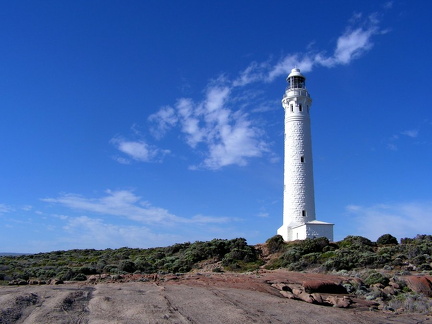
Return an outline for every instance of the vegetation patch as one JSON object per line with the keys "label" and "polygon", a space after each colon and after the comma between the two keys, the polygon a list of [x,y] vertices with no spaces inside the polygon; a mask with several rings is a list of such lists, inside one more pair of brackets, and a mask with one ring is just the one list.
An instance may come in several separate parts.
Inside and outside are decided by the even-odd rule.
{"label": "vegetation patch", "polygon": [[140,273],[144,274],[159,273],[184,273],[200,267],[200,261],[211,260],[222,263],[223,270],[240,271],[248,271],[258,269],[263,263],[259,256],[259,252],[254,246],[248,245],[244,238],[237,238],[232,240],[216,239],[206,242],[198,241],[193,243],[187,242],[165,247],[161,247],[146,249],[122,248],[116,249],[96,250],[92,249],[59,251],[29,255],[9,256],[0,256],[0,282],[4,284],[13,280],[19,279],[24,281],[35,280],[48,280],[56,278],[63,281],[81,281],[86,280],[88,275],[107,273],[115,275],[130,273]]}

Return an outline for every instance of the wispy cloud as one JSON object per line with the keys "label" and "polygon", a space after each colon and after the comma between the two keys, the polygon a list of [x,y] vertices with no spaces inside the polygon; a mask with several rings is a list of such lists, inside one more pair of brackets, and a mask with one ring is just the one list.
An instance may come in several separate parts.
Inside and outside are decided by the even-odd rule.
{"label": "wispy cloud", "polygon": [[403,135],[405,135],[412,138],[416,138],[418,136],[419,132],[417,129],[412,129],[414,130],[407,130],[400,133]]}
{"label": "wispy cloud", "polygon": [[156,126],[150,128],[152,135],[159,139],[165,134],[167,130],[171,128],[177,124],[178,120],[177,114],[173,108],[169,106],[166,106],[161,108],[158,112],[154,114],[149,117],[149,121],[155,122]]}
{"label": "wispy cloud", "polygon": [[179,98],[174,106],[165,106],[147,119],[152,124],[151,132],[158,140],[171,128],[178,126],[183,134],[186,143],[192,148],[205,155],[201,164],[191,166],[192,169],[203,168],[215,170],[230,165],[245,166],[251,158],[263,157],[268,152],[271,162],[275,160],[269,145],[265,140],[265,133],[262,127],[249,115],[242,110],[241,104],[253,106],[247,111],[251,114],[259,112],[259,109],[253,109],[254,103],[246,94],[250,89],[249,85],[253,83],[268,83],[282,75],[286,76],[294,67],[298,67],[304,72],[309,72],[316,66],[323,66],[329,68],[339,65],[347,65],[372,48],[372,36],[385,32],[379,28],[379,22],[374,14],[363,19],[361,14],[355,14],[349,25],[338,39],[332,54],[327,56],[325,52],[290,53],[272,65],[271,60],[261,63],[253,62],[236,77],[231,80],[224,76],[212,81],[206,86],[204,98],[197,102],[190,98]]}
{"label": "wispy cloud", "polygon": [[0,204],[0,215],[3,214],[7,213],[13,210],[13,208],[5,204]]}
{"label": "wispy cloud", "polygon": [[205,158],[201,164],[191,166],[191,168],[206,168],[215,170],[228,165],[247,165],[247,158],[259,157],[269,149],[262,137],[263,133],[261,129],[254,125],[246,113],[230,108],[233,104],[233,100],[238,98],[232,96],[233,86],[227,85],[225,79],[221,78],[211,82],[206,89],[205,96],[201,101],[195,102],[189,98],[182,98],[177,101],[174,107],[169,109],[170,114],[162,113],[168,109],[165,107],[149,117],[149,120],[157,125],[161,125],[158,134],[164,133],[168,125],[174,125],[170,121],[177,120],[186,142],[191,148],[205,150]]}
{"label": "wispy cloud", "polygon": [[157,148],[156,146],[150,145],[142,140],[134,141],[125,139],[121,137],[114,137],[110,142],[121,152],[125,154],[127,158],[123,157],[116,157],[116,159],[119,163],[128,164],[133,160],[141,162],[156,162],[161,161],[164,156],[170,153],[170,151]]}
{"label": "wispy cloud", "polygon": [[356,235],[360,235],[375,240],[380,236],[384,234],[389,233],[399,238],[406,237],[413,237],[418,234],[427,234],[432,232],[432,225],[430,221],[430,216],[432,213],[432,202],[410,202],[391,204],[378,204],[370,206],[363,206],[355,205],[347,206],[347,211],[352,216],[357,226],[357,230]]}
{"label": "wispy cloud", "polygon": [[414,139],[418,137],[420,132],[419,129],[412,129],[408,130],[402,131],[389,137],[386,143],[388,149],[394,151],[398,151],[399,147],[398,144],[402,137],[408,138],[410,139]]}
{"label": "wispy cloud", "polygon": [[92,213],[115,216],[124,218],[141,223],[150,224],[159,224],[172,225],[181,223],[188,224],[225,223],[235,220],[227,217],[215,217],[196,215],[188,218],[174,215],[167,210],[163,208],[153,206],[147,201],[136,195],[132,191],[126,190],[115,191],[107,190],[105,196],[98,198],[88,198],[74,194],[64,194],[56,198],[48,198],[42,199],[42,201],[60,205],[76,210]]}
{"label": "wispy cloud", "polygon": [[105,248],[109,247],[116,248],[121,246],[138,247],[145,247],[164,246],[182,241],[182,236],[173,234],[160,234],[152,232],[149,228],[142,226],[124,225],[110,224],[99,218],[93,218],[84,216],[78,217],[67,217],[63,230],[67,233],[66,237],[62,239],[62,243],[77,248],[86,248],[90,247],[97,248]]}
{"label": "wispy cloud", "polygon": [[271,82],[276,78],[282,76],[287,76],[294,67],[298,68],[303,72],[310,72],[314,65],[314,58],[307,54],[289,54],[283,58],[266,73],[263,77],[265,78],[264,81]]}
{"label": "wispy cloud", "polygon": [[384,9],[391,9],[393,6],[393,1],[389,1],[387,2],[383,5]]}
{"label": "wispy cloud", "polygon": [[[23,237],[18,240],[11,241],[6,231],[0,239],[0,243],[6,250],[25,253],[78,248],[116,248],[124,246],[145,248],[159,246],[166,246],[176,243],[197,240],[209,240],[215,237],[230,238],[240,235],[247,235],[238,227],[243,220],[235,217],[219,216],[213,216],[198,214],[185,217],[177,216],[166,209],[154,206],[128,189],[115,191],[108,190],[98,197],[87,197],[75,194],[62,194],[57,197],[41,199],[46,205],[42,207],[43,212],[34,209],[24,210],[20,207],[0,204],[0,218],[2,218],[4,228],[23,233]],[[3,217],[1,213],[10,214],[9,218]],[[14,215],[15,210],[21,213]]]}
{"label": "wispy cloud", "polygon": [[376,14],[371,14],[364,20],[361,14],[355,14],[346,28],[343,34],[338,37],[335,48],[330,56],[323,51],[319,52],[310,50],[305,53],[290,53],[279,60],[276,64],[272,65],[267,62],[259,64],[254,62],[247,67],[233,83],[237,86],[243,86],[249,83],[260,81],[270,82],[280,76],[285,76],[290,73],[292,68],[297,67],[303,72],[308,72],[312,71],[314,67],[319,66],[330,68],[340,65],[347,65],[365,53],[373,47],[372,36],[388,32],[379,28],[379,22]]}

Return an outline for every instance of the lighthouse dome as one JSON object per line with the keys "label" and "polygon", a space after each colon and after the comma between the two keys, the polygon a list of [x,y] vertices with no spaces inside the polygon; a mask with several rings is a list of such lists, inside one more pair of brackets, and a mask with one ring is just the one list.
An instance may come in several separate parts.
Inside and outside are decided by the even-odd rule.
{"label": "lighthouse dome", "polygon": [[301,77],[305,79],[305,77],[301,74],[300,69],[296,68],[293,68],[287,78],[288,80],[288,78],[296,76]]}

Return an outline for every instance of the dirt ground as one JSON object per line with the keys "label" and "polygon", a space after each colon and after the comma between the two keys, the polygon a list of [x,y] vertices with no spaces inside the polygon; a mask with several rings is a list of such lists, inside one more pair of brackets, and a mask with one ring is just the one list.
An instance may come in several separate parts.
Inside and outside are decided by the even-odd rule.
{"label": "dirt ground", "polygon": [[370,311],[364,304],[345,309],[310,304],[285,298],[270,286],[269,282],[280,280],[296,282],[304,279],[306,275],[283,272],[270,272],[258,274],[192,274],[179,277],[168,276],[144,282],[136,281],[131,277],[122,282],[74,283],[53,286],[49,285],[31,286],[0,286],[0,324],[9,323],[95,323],[131,323],[225,323],[332,323],[432,323],[431,317],[420,315],[387,313],[380,311]]}

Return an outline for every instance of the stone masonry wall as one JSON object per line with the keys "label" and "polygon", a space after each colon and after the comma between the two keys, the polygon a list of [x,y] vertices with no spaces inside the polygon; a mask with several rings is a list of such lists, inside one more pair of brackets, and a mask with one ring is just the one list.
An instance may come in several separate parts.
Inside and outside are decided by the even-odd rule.
{"label": "stone masonry wall", "polygon": [[[306,107],[311,103],[306,100],[291,100],[284,105],[285,109],[285,151],[284,174],[284,225],[293,224],[301,224],[315,219],[314,189],[313,178],[313,170],[311,140],[310,121],[308,109]],[[299,110],[299,104],[303,105],[302,113]],[[291,111],[291,105],[293,105],[293,111]],[[306,216],[302,215],[305,210]]]}

